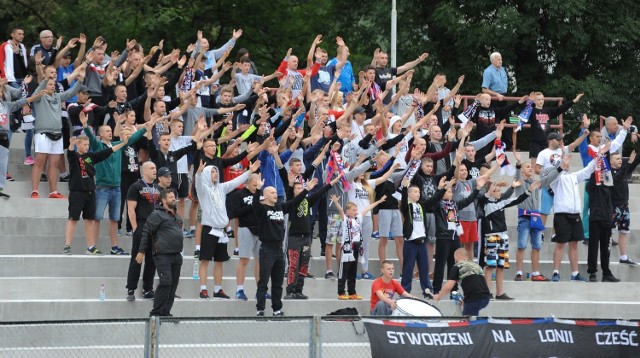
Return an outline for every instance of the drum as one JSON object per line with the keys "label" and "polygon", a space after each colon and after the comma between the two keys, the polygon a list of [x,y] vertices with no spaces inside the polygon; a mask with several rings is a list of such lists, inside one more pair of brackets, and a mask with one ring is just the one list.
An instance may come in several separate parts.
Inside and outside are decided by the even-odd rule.
{"label": "drum", "polygon": [[428,317],[442,317],[442,314],[440,310],[429,302],[414,298],[404,297],[400,297],[396,302],[396,309],[392,312],[392,316],[405,316]]}

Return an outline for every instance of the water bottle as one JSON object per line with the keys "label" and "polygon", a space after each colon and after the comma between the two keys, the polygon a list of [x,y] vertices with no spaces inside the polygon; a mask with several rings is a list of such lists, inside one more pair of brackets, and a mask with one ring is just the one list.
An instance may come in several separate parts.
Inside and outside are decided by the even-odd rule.
{"label": "water bottle", "polygon": [[105,289],[105,285],[101,283],[99,295],[99,300],[101,301],[105,301],[106,295]]}
{"label": "water bottle", "polygon": [[530,279],[530,274],[528,271],[526,274],[526,280],[529,281]]}
{"label": "water bottle", "polygon": [[462,295],[460,292],[456,291],[452,291],[450,296],[453,301],[454,305],[456,305],[456,306],[461,304],[462,296]]}
{"label": "water bottle", "polygon": [[199,280],[199,261],[196,257],[196,259],[194,259],[193,272],[193,276],[192,276],[194,280]]}

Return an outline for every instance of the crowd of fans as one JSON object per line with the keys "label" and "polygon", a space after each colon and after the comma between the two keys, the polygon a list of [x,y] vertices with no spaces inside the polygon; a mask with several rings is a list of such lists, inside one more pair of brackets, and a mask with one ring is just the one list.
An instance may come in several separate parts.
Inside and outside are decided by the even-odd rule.
{"label": "crowd of fans", "polygon": [[[143,265],[143,298],[156,298],[153,314],[169,315],[182,261],[182,238],[195,238],[195,257],[199,259],[200,299],[210,299],[207,286],[208,264],[213,261],[213,298],[230,299],[222,288],[223,263],[229,259],[230,238],[238,257],[234,298],[247,301],[244,284],[249,259],[256,259],[257,315],[264,315],[265,299],[271,298],[274,315],[281,315],[283,299],[308,299],[303,292],[305,279],[309,277],[310,248],[317,234],[325,258],[326,279],[337,279],[337,299],[362,300],[355,287],[358,279],[374,279],[381,274],[369,271],[369,257],[379,258],[383,275],[372,288],[371,312],[389,312],[376,304],[392,305],[394,293],[407,296],[416,278],[425,297],[451,291],[458,282],[471,301],[512,300],[503,290],[504,270],[510,268],[508,226],[517,226],[516,281],[523,281],[524,250],[531,244],[532,282],[549,280],[538,269],[546,216],[555,210],[552,241],[556,246],[551,280],[558,281],[564,246],[568,246],[572,281],[596,281],[598,250],[603,281],[618,282],[609,269],[609,245],[612,225],[618,225],[621,263],[636,265],[626,254],[626,234],[629,232],[628,179],[640,160],[633,155],[629,162],[622,164],[621,147],[629,132],[634,143],[638,135],[630,117],[620,124],[613,116],[606,119],[606,127],[589,129],[590,120],[585,116],[579,138],[566,146],[562,134],[550,130],[550,122],[580,100],[583,94],[556,107],[544,107],[544,95],[538,91],[507,104],[508,76],[499,53],[491,54],[477,98],[464,109],[458,91],[464,81],[462,74],[450,90],[445,75],[438,74],[424,91],[412,85],[413,69],[428,58],[427,52],[398,67],[388,67],[388,54],[376,49],[371,64],[359,70],[350,63],[347,43],[338,36],[332,44],[318,34],[301,62],[291,48],[285,54],[279,68],[259,72],[246,48],[236,49],[243,30],[234,30],[232,37],[220,48],[212,49],[200,30],[185,50],[165,50],[161,41],[145,48],[134,39],[108,53],[108,45],[101,35],[87,45],[87,36],[80,34],[65,43],[61,36],[56,41],[51,31],[41,31],[40,42],[29,50],[23,45],[24,29],[11,29],[11,39],[0,46],[0,196],[7,180],[13,180],[7,171],[11,132],[25,131],[24,165],[32,165],[32,193],[24,193],[36,201],[40,196],[69,200],[68,218],[63,253],[70,255],[77,221],[85,220],[86,254],[103,255],[97,245],[99,223],[108,207],[111,255],[131,255],[126,299],[133,301]],[[525,122],[531,125],[529,161],[522,161],[515,149],[517,135]],[[386,261],[387,242],[393,241],[402,273],[400,285],[388,285],[394,268]],[[577,242],[588,242],[588,279],[578,273]],[[579,147],[585,169],[569,173],[569,153]],[[120,246],[119,237],[129,235],[134,239],[130,253]],[[506,222],[505,208],[517,206],[517,222]],[[58,191],[58,181],[69,181],[67,198]],[[584,208],[576,184],[586,182]],[[40,194],[39,181],[48,180],[49,194]],[[155,294],[152,286],[156,270],[161,281]],[[513,132],[505,123],[516,117],[519,123]],[[377,255],[370,252],[371,240],[379,240]],[[513,147],[515,163],[510,163],[505,153]],[[484,271],[467,263],[476,257]],[[443,288],[446,266],[450,282]]]}

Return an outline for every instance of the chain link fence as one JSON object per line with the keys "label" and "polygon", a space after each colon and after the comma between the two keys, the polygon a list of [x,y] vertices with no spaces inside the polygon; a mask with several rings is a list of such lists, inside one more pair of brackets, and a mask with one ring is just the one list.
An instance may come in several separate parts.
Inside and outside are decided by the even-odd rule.
{"label": "chain link fence", "polygon": [[148,320],[119,320],[110,321],[43,323],[32,323],[0,324],[0,357],[26,357],[31,358],[44,357],[49,358],[66,357],[142,357],[145,347],[145,328],[148,323]]}
{"label": "chain link fence", "polygon": [[[369,338],[359,316],[315,316],[311,317],[272,317],[258,318],[254,317],[222,318],[166,318],[152,317],[148,319],[101,321],[25,323],[0,323],[0,357],[136,357],[189,358],[218,356],[231,357],[296,357],[333,358],[343,357],[358,358],[371,357]],[[393,317],[394,320],[416,320],[410,317]]]}

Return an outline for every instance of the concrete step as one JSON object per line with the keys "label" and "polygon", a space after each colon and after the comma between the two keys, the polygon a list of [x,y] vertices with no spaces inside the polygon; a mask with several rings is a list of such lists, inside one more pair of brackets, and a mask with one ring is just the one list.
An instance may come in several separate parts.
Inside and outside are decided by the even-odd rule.
{"label": "concrete step", "polygon": [[[146,318],[152,307],[152,301],[137,300],[131,303],[120,298],[101,301],[97,299],[79,300],[53,300],[46,299],[36,300],[0,301],[0,320],[4,322],[49,321],[83,319],[81,320],[126,319]],[[551,301],[533,301],[524,299],[511,301],[492,301],[487,308],[481,311],[481,316],[506,317],[550,317],[578,319],[584,318],[613,319],[621,318],[631,320],[640,319],[640,303],[615,300],[592,302],[588,300],[574,301],[555,300]],[[244,302],[229,300],[176,299],[172,311],[175,317],[255,317],[255,300]],[[290,316],[307,316],[315,314],[327,314],[341,308],[355,307],[362,316],[368,314],[370,307],[370,300],[348,301],[318,299],[303,300],[284,300],[283,311]],[[455,306],[450,300],[443,300],[435,304],[445,316],[459,316],[459,306]],[[271,315],[270,302],[267,301],[266,315]]]}
{"label": "concrete step", "polygon": [[[12,277],[10,278],[0,278],[0,283],[5,289],[0,292],[0,300],[14,300],[18,297],[28,300],[41,299],[44,292],[46,297],[53,300],[76,299],[98,299],[100,285],[104,283],[108,299],[126,299],[126,277],[66,277],[62,278],[40,277]],[[509,276],[504,283],[504,288],[510,297],[535,301],[545,301],[552,299],[581,301],[585,299],[585,285],[589,286],[588,300],[593,301],[607,301],[611,299],[611,286],[615,286],[616,298],[620,301],[639,301],[640,287],[636,282],[622,282],[614,284],[601,282],[591,283],[578,283],[534,282],[530,281],[516,282]],[[304,293],[311,298],[335,300],[337,295],[337,280],[319,278],[305,280]],[[189,275],[180,278],[177,294],[185,299],[197,298],[200,291],[200,283]],[[236,291],[236,280],[233,272],[229,272],[222,280],[222,289],[233,298]],[[357,280],[356,291],[365,298],[370,298],[373,280]],[[247,277],[244,284],[245,293],[250,298],[254,298],[257,288],[256,282],[251,272],[251,277]],[[419,281],[413,279],[411,294],[422,297]],[[213,295],[213,278],[210,271],[207,283],[210,295]],[[135,296],[141,299],[142,289],[140,284]],[[491,284],[494,293],[495,284]],[[158,286],[157,278],[154,287]],[[558,291],[558,285],[563,288]]]}
{"label": "concrete step", "polygon": [[[101,256],[77,255],[68,256],[64,255],[0,255],[4,265],[0,265],[0,277],[83,277],[126,277],[129,265],[130,257],[109,255]],[[610,266],[613,275],[626,282],[640,282],[640,268],[614,262]],[[310,264],[310,273],[319,278],[324,277],[326,270],[324,257],[312,257]],[[191,277],[193,273],[194,260],[192,256],[185,256],[181,271],[181,277]],[[239,259],[234,257],[223,264],[223,270],[226,275],[234,275]],[[553,264],[551,260],[540,260],[540,271],[546,276],[550,277],[553,270]],[[560,274],[563,281],[569,281],[570,273],[568,262],[565,257],[560,267]],[[369,271],[375,275],[380,272],[380,261],[372,257],[369,262]],[[579,269],[582,275],[586,275],[586,261],[579,261]],[[515,265],[505,273],[506,279],[511,279],[515,274]],[[248,276],[252,275],[255,260],[250,260],[247,267]],[[333,260],[333,271],[338,273],[336,261]],[[396,277],[400,276],[400,270],[396,268]],[[525,260],[525,267],[529,267],[529,261]],[[210,264],[211,271],[214,264]],[[391,260],[396,262],[398,268],[397,260]]]}
{"label": "concrete step", "polygon": [[[29,181],[21,181],[9,182],[5,184],[4,192],[12,196],[11,200],[12,204],[14,201],[30,201],[30,194],[32,190],[30,179]],[[44,198],[48,195],[50,191],[48,182],[39,182],[38,188],[40,195]],[[62,183],[58,182],[58,191],[65,196],[68,196],[68,183]]]}

